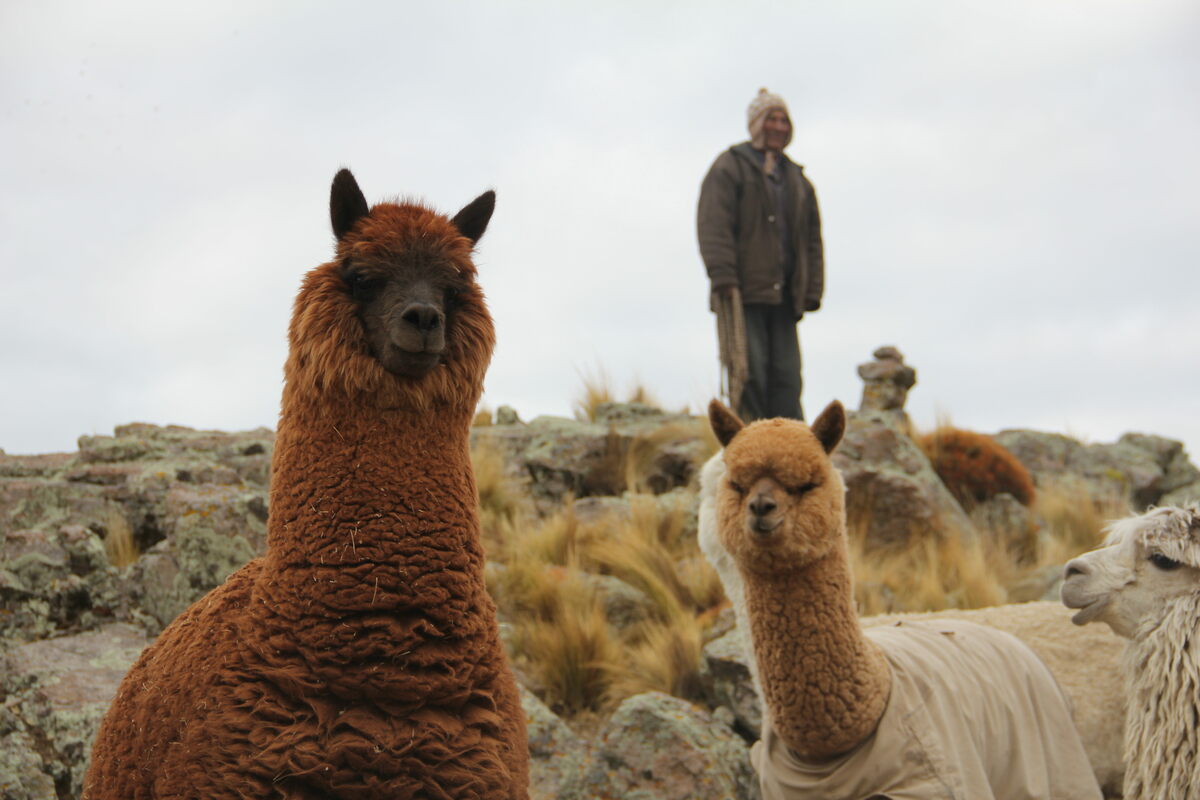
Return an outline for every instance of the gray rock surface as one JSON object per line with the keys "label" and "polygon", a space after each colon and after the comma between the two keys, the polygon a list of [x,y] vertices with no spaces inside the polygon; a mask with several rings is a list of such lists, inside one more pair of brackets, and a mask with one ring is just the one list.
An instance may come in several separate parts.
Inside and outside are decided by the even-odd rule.
{"label": "gray rock surface", "polygon": [[749,760],[749,748],[739,736],[707,712],[683,700],[660,693],[652,692],[633,696],[624,701],[609,720],[584,767],[565,782],[559,795],[562,800],[590,800],[594,798],[629,798],[633,800],[697,800],[758,797],[757,780]]}
{"label": "gray rock surface", "polygon": [[509,476],[523,484],[545,510],[561,504],[567,496],[582,497],[619,495],[628,488],[631,458],[634,466],[634,477],[645,491],[660,494],[688,484],[708,453],[702,434],[703,420],[682,414],[672,414],[637,403],[604,403],[597,409],[595,422],[582,422],[562,417],[540,416],[527,423],[498,424],[472,428],[472,447],[487,443],[502,452]]}
{"label": "gray rock surface", "polygon": [[1013,453],[1030,471],[1038,488],[1066,485],[1082,485],[1094,499],[1124,502],[1139,510],[1152,505],[1176,503],[1191,499],[1200,499],[1200,473],[1188,457],[1181,442],[1157,436],[1127,433],[1114,443],[1085,444],[1065,435],[1020,429],[1001,431],[994,438]]}
{"label": "gray rock surface", "polygon": [[565,779],[579,772],[587,753],[587,744],[534,695],[523,687],[519,687],[523,709],[525,713],[530,757],[530,800],[550,800],[558,797]]}
{"label": "gray rock surface", "polygon": [[864,388],[859,410],[864,412],[875,411],[891,412],[898,420],[907,420],[904,410],[908,391],[916,384],[916,369],[905,364],[903,356],[897,348],[890,346],[877,348],[873,353],[874,360],[858,366],[857,371],[864,382]]}
{"label": "gray rock surface", "polygon": [[973,524],[934,471],[928,458],[887,413],[877,412],[849,412],[845,436],[833,455],[833,462],[841,472],[847,487],[847,514],[851,527],[862,526],[867,543],[872,546],[887,547],[902,545],[914,537],[945,535],[976,537],[977,533]]}
{"label": "gray rock surface", "polygon": [[710,704],[714,707],[728,708],[732,713],[737,730],[751,742],[760,736],[762,721],[762,703],[754,687],[749,664],[750,652],[742,630],[735,626],[731,631],[706,645],[702,654],[702,677]]}
{"label": "gray rock surface", "polygon": [[123,677],[149,641],[140,628],[115,622],[93,631],[21,645],[0,657],[0,776],[15,775],[20,788],[0,794],[4,798],[78,797],[93,737]]}

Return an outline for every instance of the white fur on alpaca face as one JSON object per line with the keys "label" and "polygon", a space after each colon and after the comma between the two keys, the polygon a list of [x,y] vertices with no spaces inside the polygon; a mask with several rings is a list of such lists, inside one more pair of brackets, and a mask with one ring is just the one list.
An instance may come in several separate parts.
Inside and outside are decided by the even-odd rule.
{"label": "white fur on alpaca face", "polygon": [[717,523],[717,493],[726,476],[726,469],[722,451],[718,451],[703,466],[699,479],[700,497],[698,520],[698,537],[700,549],[720,577],[727,596],[733,605],[740,624],[745,619],[744,592],[741,576],[718,534]]}
{"label": "white fur on alpaca face", "polygon": [[1190,513],[1179,509],[1156,509],[1141,516],[1119,521],[1112,526],[1105,546],[1075,559],[1067,564],[1061,595],[1063,603],[1069,607],[1081,609],[1072,619],[1080,625],[1097,620],[1105,622],[1119,636],[1136,639],[1146,635],[1159,625],[1176,599],[1200,591],[1200,569],[1180,559],[1187,554],[1178,544],[1154,535],[1155,524],[1165,522],[1188,522],[1165,517]]}

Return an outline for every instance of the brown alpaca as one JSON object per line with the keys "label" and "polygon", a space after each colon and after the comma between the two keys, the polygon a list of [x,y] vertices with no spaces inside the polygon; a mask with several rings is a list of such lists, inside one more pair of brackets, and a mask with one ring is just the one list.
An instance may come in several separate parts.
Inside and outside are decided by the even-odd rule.
{"label": "brown alpaca", "polygon": [[763,736],[752,752],[765,800],[813,796],[995,797],[1100,798],[1099,789],[1073,724],[1065,696],[1034,652],[1007,633],[961,621],[915,622],[863,631],[854,608],[845,529],[844,485],[829,456],[844,434],[845,414],[841,404],[832,402],[811,426],[782,418],[745,425],[717,400],[709,408],[712,428],[725,449],[726,480],[717,488],[715,514],[718,537],[742,577],[751,642],[765,706]]}
{"label": "brown alpaca", "polygon": [[82,797],[92,800],[136,798],[519,798],[527,796],[528,761],[523,712],[498,636],[494,605],[486,592],[467,436],[495,339],[470,252],[490,221],[495,195],[487,191],[451,220],[416,204],[381,203],[370,209],[349,170],[334,178],[330,202],[337,258],[309,272],[296,299],[272,471],[267,553],[241,569],[177,618],[129,671],[98,733]]}

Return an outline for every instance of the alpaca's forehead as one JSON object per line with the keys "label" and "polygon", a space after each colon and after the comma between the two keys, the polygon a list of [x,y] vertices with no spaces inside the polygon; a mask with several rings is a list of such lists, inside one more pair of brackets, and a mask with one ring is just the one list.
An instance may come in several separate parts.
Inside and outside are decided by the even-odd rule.
{"label": "alpaca's forehead", "polygon": [[756,430],[752,427],[735,437],[726,449],[725,461],[731,477],[743,480],[771,475],[781,478],[808,480],[824,471],[828,462],[828,458],[814,435],[805,427],[793,425],[788,427],[776,426]]}
{"label": "alpaca's forehead", "polygon": [[474,275],[474,267],[470,258],[472,245],[449,220],[433,211],[418,205],[402,205],[381,204],[374,207],[369,216],[363,219],[354,233],[347,236],[343,255],[359,261],[380,265],[399,266],[412,265],[427,268],[441,268],[453,274],[469,277]]}
{"label": "alpaca's forehead", "polygon": [[1119,546],[1127,553],[1139,549],[1147,549],[1159,552],[1172,559],[1200,568],[1200,509],[1194,506],[1157,508],[1140,515],[1116,521],[1108,526],[1105,546]]}

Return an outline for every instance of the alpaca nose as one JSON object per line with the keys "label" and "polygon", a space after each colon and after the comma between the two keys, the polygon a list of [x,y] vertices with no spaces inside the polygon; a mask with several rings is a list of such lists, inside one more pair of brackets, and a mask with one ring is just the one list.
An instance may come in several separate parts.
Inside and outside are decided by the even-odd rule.
{"label": "alpaca nose", "polygon": [[1078,575],[1083,576],[1090,574],[1090,568],[1085,560],[1080,558],[1076,558],[1067,563],[1064,569],[1064,579],[1069,579],[1074,576]]}
{"label": "alpaca nose", "polygon": [[442,310],[431,304],[414,302],[408,305],[401,314],[401,319],[416,328],[423,333],[428,333],[441,327],[444,317]]}
{"label": "alpaca nose", "polygon": [[750,509],[756,516],[761,517],[768,515],[777,508],[776,502],[768,496],[764,495],[757,495],[750,503]]}

